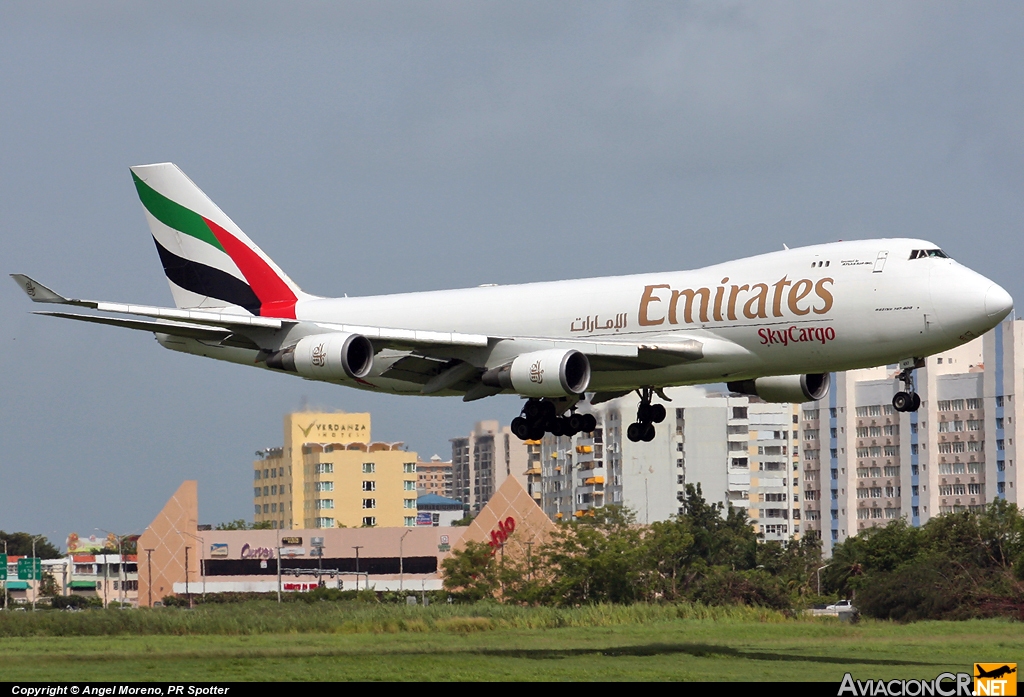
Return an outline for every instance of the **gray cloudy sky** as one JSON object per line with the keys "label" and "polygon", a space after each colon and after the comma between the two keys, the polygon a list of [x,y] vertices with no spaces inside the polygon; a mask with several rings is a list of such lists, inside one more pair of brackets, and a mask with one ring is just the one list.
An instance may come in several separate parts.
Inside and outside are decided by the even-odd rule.
{"label": "gray cloudy sky", "polygon": [[[921,235],[1023,298],[1020,231],[1024,222],[1024,5],[1017,3],[683,3],[416,3],[32,3],[0,4],[0,256],[4,273],[25,272],[72,296],[167,305],[171,300],[127,166],[167,160],[177,163],[306,290],[322,295],[367,294],[689,268],[780,248],[856,237]],[[423,455],[451,456],[448,441],[482,418],[512,419],[518,400],[498,397],[466,405],[457,400],[389,397],[331,387],[165,351],[147,334],[38,317],[12,281],[0,286],[0,529],[45,532],[140,531],[184,478],[199,478],[201,518],[209,523],[251,515],[250,464],[254,450],[281,442],[281,416],[301,404],[372,413],[375,438],[404,441]]]}

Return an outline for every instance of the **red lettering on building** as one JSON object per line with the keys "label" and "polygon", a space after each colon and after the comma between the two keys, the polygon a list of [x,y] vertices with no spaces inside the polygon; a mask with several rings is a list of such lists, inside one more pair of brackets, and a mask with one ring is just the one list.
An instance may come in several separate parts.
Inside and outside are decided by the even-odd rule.
{"label": "red lettering on building", "polygon": [[490,536],[489,545],[492,549],[492,555],[499,549],[512,533],[515,529],[516,525],[514,518],[510,516],[503,521],[499,521],[497,529],[491,531]]}

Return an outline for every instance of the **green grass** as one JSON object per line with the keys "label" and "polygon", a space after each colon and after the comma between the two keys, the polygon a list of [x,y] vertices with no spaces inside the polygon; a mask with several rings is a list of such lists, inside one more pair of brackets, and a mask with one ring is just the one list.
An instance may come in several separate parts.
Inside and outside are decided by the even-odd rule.
{"label": "green grass", "polygon": [[601,606],[573,609],[526,609],[493,605],[412,607],[322,603],[309,606],[250,603],[185,610],[19,613],[0,618],[0,680],[277,680],[713,680],[820,680],[838,682],[847,670],[857,678],[932,678],[942,671],[967,672],[974,661],[1020,661],[1024,656],[1024,635],[1019,624],[1004,621],[928,622],[906,625],[867,621],[851,626],[828,619],[789,619],[778,613],[747,608],[709,608],[698,606]]}

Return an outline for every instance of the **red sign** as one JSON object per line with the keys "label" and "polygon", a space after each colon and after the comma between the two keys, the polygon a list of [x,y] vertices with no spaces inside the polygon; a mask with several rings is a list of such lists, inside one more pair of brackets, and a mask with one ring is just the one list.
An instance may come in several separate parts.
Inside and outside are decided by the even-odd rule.
{"label": "red sign", "polygon": [[503,521],[499,521],[497,529],[491,531],[489,544],[492,549],[492,555],[505,542],[515,529],[516,525],[514,518],[510,516]]}
{"label": "red sign", "polygon": [[288,591],[309,591],[317,589],[317,583],[303,583],[287,582],[282,584],[283,590]]}

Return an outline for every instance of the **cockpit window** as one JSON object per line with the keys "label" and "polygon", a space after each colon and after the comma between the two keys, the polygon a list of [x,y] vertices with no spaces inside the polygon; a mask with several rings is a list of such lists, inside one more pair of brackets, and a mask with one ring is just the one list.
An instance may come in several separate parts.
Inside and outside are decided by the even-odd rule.
{"label": "cockpit window", "polygon": [[910,254],[910,260],[930,257],[941,258],[950,258],[945,252],[940,249],[928,249],[926,250],[913,250]]}

